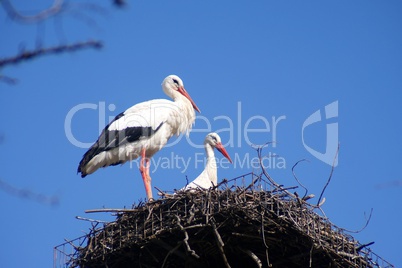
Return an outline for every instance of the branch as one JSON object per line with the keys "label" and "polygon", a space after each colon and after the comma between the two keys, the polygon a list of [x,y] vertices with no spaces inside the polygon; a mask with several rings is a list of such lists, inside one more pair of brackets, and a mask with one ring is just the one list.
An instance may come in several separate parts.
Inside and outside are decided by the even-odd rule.
{"label": "branch", "polygon": [[181,245],[181,243],[178,243],[178,245],[170,250],[169,251],[167,255],[165,257],[161,267],[164,268],[167,260],[169,256],[177,250]]}
{"label": "branch", "polygon": [[85,213],[89,213],[106,212],[118,213],[127,212],[137,212],[145,210],[143,209],[113,209],[106,208],[102,209],[97,209],[85,210]]}
{"label": "branch", "polygon": [[255,253],[254,254],[251,250],[247,249],[243,249],[241,248],[239,249],[250,257],[252,258],[252,259],[256,264],[258,268],[262,268],[262,262]]}
{"label": "branch", "polygon": [[230,264],[229,264],[223,248],[224,244],[224,243],[218,231],[214,222],[215,221],[211,221],[211,223],[218,247],[221,254],[226,268],[231,268]]}
{"label": "branch", "polygon": [[17,84],[18,80],[14,78],[8,76],[0,75],[0,81],[1,81],[8,84],[13,85]]}
{"label": "branch", "polygon": [[262,162],[262,149],[267,146],[268,143],[265,144],[261,146],[257,147],[256,148],[259,160],[259,163],[261,167],[263,173],[272,185],[276,187],[275,188],[279,189],[282,191],[283,191],[290,196],[294,198],[296,198],[296,196],[283,188],[282,185],[280,185],[274,181],[265,169]]}
{"label": "branch", "polygon": [[300,162],[305,161],[310,162],[306,159],[302,159],[298,161],[293,165],[292,170],[293,175],[298,184],[305,190],[305,193],[302,199],[304,200],[304,199],[307,195],[308,191],[306,187],[300,182],[296,175],[294,171],[295,168]]}
{"label": "branch", "polygon": [[127,4],[125,0],[113,0],[113,4],[117,6],[118,7],[122,7],[126,5]]}
{"label": "branch", "polygon": [[347,232],[352,233],[358,233],[364,230],[368,225],[370,221],[372,216],[373,208],[371,208],[369,216],[367,220],[366,221],[365,225],[359,230],[350,230],[343,228],[339,228]]}
{"label": "branch", "polygon": [[358,251],[358,252],[362,250],[364,248],[372,245],[376,242],[372,241],[374,242],[371,242],[361,245],[357,248],[356,247],[356,251]]}
{"label": "branch", "polygon": [[181,221],[178,215],[175,215],[177,220],[176,224],[177,224],[181,231],[184,233],[185,237],[183,240],[184,244],[185,244],[187,252],[188,252],[193,256],[198,259],[200,258],[200,256],[196,254],[197,253],[193,250],[191,248],[188,242],[189,238],[189,236],[187,232],[184,227],[180,224],[180,220]]}
{"label": "branch", "polygon": [[261,214],[261,232],[263,243],[265,247],[266,259],[268,267],[272,267],[272,264],[270,264],[269,257],[269,248],[266,242],[265,238],[264,217],[264,213],[265,215],[264,210]]}
{"label": "branch", "polygon": [[108,223],[110,222],[99,220],[91,219],[78,216],[76,216],[76,219],[81,220],[92,222],[99,223]]}
{"label": "branch", "polygon": [[12,64],[16,64],[25,61],[30,60],[37,57],[50,54],[56,54],[68,52],[74,52],[81,49],[90,48],[98,49],[102,48],[103,44],[99,41],[88,40],[90,41],[78,42],[73,44],[67,45],[63,45],[46,48],[41,48],[30,51],[24,51],[17,55],[13,57],[0,59],[0,68]]}
{"label": "branch", "polygon": [[324,193],[324,192],[329,184],[332,177],[335,166],[336,160],[338,156],[340,146],[339,142],[338,145],[334,158],[333,163],[332,165],[330,174],[326,184],[323,189],[317,202],[317,206],[321,205],[320,204],[321,199]]}
{"label": "branch", "polygon": [[25,189],[19,189],[0,179],[0,189],[10,194],[21,198],[25,198],[31,200],[44,204],[49,204],[53,206],[55,206],[59,204],[59,197],[55,195],[53,196],[47,196],[43,194],[33,192],[29,190]]}
{"label": "branch", "polygon": [[3,7],[10,18],[19,22],[26,23],[34,23],[42,21],[47,19],[48,18],[57,14],[62,10],[63,4],[63,0],[55,0],[50,8],[43,10],[38,13],[37,14],[28,16],[29,15],[24,15],[17,11],[14,7],[10,2],[9,0],[2,0]]}

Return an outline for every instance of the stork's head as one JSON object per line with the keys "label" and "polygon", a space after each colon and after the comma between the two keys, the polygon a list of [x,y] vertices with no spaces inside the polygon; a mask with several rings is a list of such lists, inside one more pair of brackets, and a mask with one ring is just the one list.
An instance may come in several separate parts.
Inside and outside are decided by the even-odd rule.
{"label": "stork's head", "polygon": [[221,138],[220,137],[217,133],[213,132],[207,135],[204,141],[204,144],[208,144],[215,148],[224,156],[232,163],[232,161],[229,155],[226,150],[223,146],[221,142]]}
{"label": "stork's head", "polygon": [[184,87],[183,81],[176,75],[169,75],[164,79],[162,83],[162,87],[165,93],[166,94],[174,100],[176,100],[179,93],[182,97],[183,96],[189,100],[193,107],[196,111],[200,112],[200,110],[187,92]]}

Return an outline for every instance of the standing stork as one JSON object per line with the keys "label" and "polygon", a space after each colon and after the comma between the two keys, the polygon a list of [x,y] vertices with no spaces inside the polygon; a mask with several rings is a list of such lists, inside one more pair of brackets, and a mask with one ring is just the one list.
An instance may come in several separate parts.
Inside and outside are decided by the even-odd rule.
{"label": "standing stork", "polygon": [[229,155],[226,150],[222,145],[220,136],[216,133],[212,132],[207,135],[204,141],[204,145],[207,157],[207,162],[205,168],[201,174],[194,180],[185,187],[180,190],[184,191],[198,189],[208,189],[217,185],[217,166],[214,151],[215,147],[225,157],[232,163],[232,161]]}
{"label": "standing stork", "polygon": [[100,168],[124,163],[135,159],[141,157],[139,168],[144,184],[146,193],[148,200],[152,200],[151,178],[149,173],[150,163],[150,158],[164,146],[173,135],[178,135],[185,133],[188,135],[195,120],[195,110],[201,112],[185,89],[182,81],[177,75],[169,75],[163,80],[162,85],[163,90],[173,101],[162,99],[157,99],[144,102],[135,105],[116,116],[103,130],[98,139],[89,149],[84,155],[78,166],[78,171],[83,178],[89,174],[93,173]]}

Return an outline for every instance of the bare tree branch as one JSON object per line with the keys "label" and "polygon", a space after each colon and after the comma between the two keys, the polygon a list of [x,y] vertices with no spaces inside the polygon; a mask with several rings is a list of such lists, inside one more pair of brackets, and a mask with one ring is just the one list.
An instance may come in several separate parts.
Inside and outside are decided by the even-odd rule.
{"label": "bare tree branch", "polygon": [[32,15],[24,15],[17,11],[14,7],[10,2],[9,0],[2,0],[1,2],[3,7],[7,13],[10,18],[16,21],[23,23],[36,23],[47,19],[59,13],[61,10],[63,6],[63,0],[55,0],[50,8],[41,11],[36,14]]}
{"label": "bare tree branch", "polygon": [[1,81],[8,84],[13,85],[17,84],[18,80],[14,78],[7,76],[1,75],[0,73],[0,81]]}
{"label": "bare tree branch", "polygon": [[37,193],[34,192],[26,189],[19,189],[11,185],[5,181],[0,179],[0,189],[7,193],[21,198],[25,198],[31,200],[44,204],[48,204],[54,206],[59,204],[59,197],[55,195],[51,196],[47,196],[43,194]]}
{"label": "bare tree branch", "polygon": [[122,7],[126,5],[127,4],[125,0],[113,0],[113,4],[117,6],[118,7]]}
{"label": "bare tree branch", "polygon": [[68,45],[62,45],[46,48],[41,48],[30,51],[24,51],[17,55],[12,57],[0,59],[0,68],[8,65],[15,64],[42,56],[52,54],[56,54],[68,52],[74,52],[81,49],[90,48],[99,49],[103,46],[102,42],[98,41],[88,40],[90,41],[80,42]]}

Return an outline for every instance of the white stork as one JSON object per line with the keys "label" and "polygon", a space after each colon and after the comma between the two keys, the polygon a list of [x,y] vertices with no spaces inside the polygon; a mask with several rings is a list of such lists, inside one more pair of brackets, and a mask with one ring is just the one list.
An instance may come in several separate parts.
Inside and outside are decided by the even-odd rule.
{"label": "white stork", "polygon": [[153,199],[151,185],[151,178],[149,173],[150,163],[150,158],[164,146],[173,135],[179,135],[184,132],[188,135],[195,120],[195,110],[201,112],[185,89],[182,81],[177,75],[169,75],[163,80],[162,84],[163,92],[174,100],[158,99],[143,102],[135,105],[115,117],[104,129],[97,140],[84,155],[78,166],[78,172],[83,177],[93,173],[100,168],[124,163],[135,159],[141,157],[139,169],[143,180],[148,200]]}
{"label": "white stork", "polygon": [[204,145],[207,157],[207,162],[204,171],[194,180],[185,187],[180,190],[185,191],[189,190],[192,191],[195,189],[208,189],[217,185],[217,166],[214,152],[214,148],[215,148],[232,163],[232,161],[229,155],[226,150],[222,145],[220,136],[216,133],[212,132],[207,135],[204,141]]}

